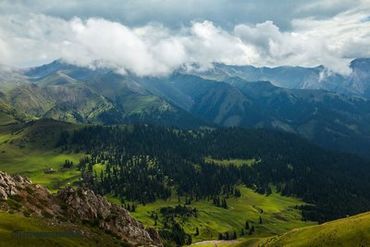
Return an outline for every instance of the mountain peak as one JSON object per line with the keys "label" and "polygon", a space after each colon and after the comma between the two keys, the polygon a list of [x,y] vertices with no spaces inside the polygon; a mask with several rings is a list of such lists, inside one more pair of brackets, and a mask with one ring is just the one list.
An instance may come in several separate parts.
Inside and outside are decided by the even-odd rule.
{"label": "mountain peak", "polygon": [[370,58],[358,58],[353,60],[352,60],[350,64],[351,69],[358,68],[370,69]]}

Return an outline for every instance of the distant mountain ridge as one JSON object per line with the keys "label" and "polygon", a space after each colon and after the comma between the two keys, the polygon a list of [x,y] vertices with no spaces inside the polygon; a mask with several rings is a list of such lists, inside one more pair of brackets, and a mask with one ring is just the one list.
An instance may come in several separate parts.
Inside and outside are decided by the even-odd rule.
{"label": "distant mountain ridge", "polygon": [[87,123],[116,124],[124,122],[144,122],[164,125],[168,124],[183,127],[196,127],[201,125],[202,121],[195,119],[188,113],[180,108],[170,104],[147,90],[137,83],[133,77],[123,76],[106,69],[93,70],[64,63],[60,61],[55,61],[49,64],[27,70],[18,74],[23,77],[14,83],[3,83],[0,87],[0,101],[13,107],[17,112],[38,118],[51,118],[65,121]]}
{"label": "distant mountain ridge", "polygon": [[167,77],[138,77],[130,73],[122,75],[108,69],[90,69],[64,63],[58,60],[48,64],[26,70],[0,70],[0,101],[7,113],[12,112],[18,116],[24,116],[28,119],[39,118],[49,118],[72,122],[109,124],[132,123],[147,123],[185,128],[198,128],[202,126],[211,126],[273,128],[298,134],[326,148],[355,153],[368,157],[370,152],[370,130],[368,126],[370,119],[370,104],[367,97],[370,80],[370,59],[356,59],[351,63],[352,73],[348,76],[329,73],[322,65],[314,68],[295,67],[257,68],[250,66],[232,66],[217,64],[211,70],[200,73],[177,71]]}
{"label": "distant mountain ridge", "polygon": [[352,61],[350,64],[351,73],[348,75],[342,75],[331,71],[323,66],[311,67],[313,68],[296,66],[265,67],[243,66],[235,66],[220,64],[215,64],[213,69],[195,74],[205,78],[223,81],[230,77],[239,77],[248,81],[269,81],[276,86],[292,89],[321,89],[343,94],[370,98],[370,58],[359,58]]}

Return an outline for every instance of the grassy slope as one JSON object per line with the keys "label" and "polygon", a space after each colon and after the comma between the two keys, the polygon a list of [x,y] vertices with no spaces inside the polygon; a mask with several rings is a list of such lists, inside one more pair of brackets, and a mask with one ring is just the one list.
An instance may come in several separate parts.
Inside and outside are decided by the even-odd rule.
{"label": "grassy slope", "polygon": [[[66,223],[59,225],[52,225],[51,222],[38,218],[30,218],[17,214],[11,214],[3,212],[0,212],[0,246],[25,246],[29,247],[34,246],[38,247],[41,246],[100,246],[120,246],[112,237],[92,228],[89,228],[85,226],[77,226]],[[77,231],[82,231],[89,234],[79,237],[56,237],[32,238],[20,238],[13,235],[14,230],[16,231],[42,233],[52,233],[59,232],[63,233]]]}
{"label": "grassy slope", "polygon": [[[200,231],[200,236],[193,236],[193,242],[219,238],[217,233],[230,232],[236,231],[239,236],[241,230],[245,225],[246,219],[254,223],[256,232],[252,237],[257,237],[271,236],[277,234],[282,233],[294,228],[312,224],[312,222],[302,222],[300,213],[294,206],[303,204],[303,202],[296,199],[282,196],[276,193],[267,196],[256,193],[250,189],[241,186],[242,197],[238,198],[231,198],[227,200],[229,209],[225,209],[214,206],[212,203],[204,200],[192,203],[190,207],[196,207],[198,211],[198,218],[192,217],[184,220],[182,224],[188,233],[194,233],[197,226]],[[141,221],[146,225],[150,226],[154,226],[154,221],[150,216],[152,211],[159,212],[160,207],[173,206],[178,205],[178,199],[175,198],[165,201],[160,200],[144,206],[138,206],[135,213],[132,213],[134,217]],[[263,220],[263,224],[258,224],[260,215]],[[262,208],[263,213],[259,212]]]}
{"label": "grassy slope", "polygon": [[267,240],[261,243],[264,246],[290,246],[294,247],[323,246],[338,246],[336,247],[345,246],[370,246],[370,212],[361,214],[346,218],[333,221],[316,226],[304,227],[305,228],[295,229],[284,234]]}
{"label": "grassy slope", "polygon": [[318,225],[299,228],[294,229],[284,234],[269,238],[253,239],[254,238],[247,239],[243,239],[236,241],[206,241],[195,244],[192,245],[195,247],[212,247],[216,246],[221,247],[258,247],[262,246],[267,247],[310,247],[314,246],[321,247],[330,247],[334,246],[338,247],[357,246],[370,246],[370,212],[365,213],[346,218],[333,221]]}
{"label": "grassy slope", "polygon": [[[63,124],[55,121],[50,125],[50,121],[39,121],[30,125],[18,124],[3,126],[0,125],[0,170],[13,174],[21,174],[29,177],[34,183],[38,183],[43,185],[54,191],[70,182],[74,181],[80,177],[80,173],[75,169],[61,170],[61,166],[67,158],[76,164],[83,154],[77,154],[71,153],[69,154],[61,153],[53,148],[58,135],[60,131],[66,128],[72,128],[72,125]],[[56,172],[52,174],[45,174],[44,171],[47,168],[53,168]]]}

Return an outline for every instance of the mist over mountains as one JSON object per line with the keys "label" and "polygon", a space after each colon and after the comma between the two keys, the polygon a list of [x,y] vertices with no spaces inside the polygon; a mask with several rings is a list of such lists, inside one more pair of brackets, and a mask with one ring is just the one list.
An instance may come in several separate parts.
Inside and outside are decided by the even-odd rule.
{"label": "mist over mountains", "polygon": [[168,76],[158,77],[139,77],[129,73],[125,75],[119,74],[109,69],[90,69],[65,63],[60,60],[41,66],[23,70],[15,70],[5,67],[1,69],[0,95],[1,109],[24,119],[41,118],[51,118],[70,122],[114,124],[125,123],[148,123],[185,128],[206,127],[244,127],[271,128],[298,134],[318,144],[327,148],[368,156],[370,144],[370,130],[367,126],[370,120],[370,59],[357,59],[351,62],[351,73],[347,76],[334,73],[322,66],[311,68],[286,66],[273,68],[246,66],[232,66],[216,63],[212,69],[200,72],[195,71],[179,70]]}
{"label": "mist over mountains", "polygon": [[270,68],[271,67],[237,66],[231,66],[220,64],[216,64],[214,69],[203,73],[198,74],[206,78],[218,80],[226,80],[230,77],[239,77],[247,81],[269,81],[276,86],[291,89],[320,89],[353,96],[361,96],[366,98],[370,97],[369,89],[370,85],[369,70],[370,72],[370,59],[362,58],[353,60],[350,64],[351,73],[348,75],[342,75],[331,71],[323,66],[319,66],[311,68],[286,66]]}

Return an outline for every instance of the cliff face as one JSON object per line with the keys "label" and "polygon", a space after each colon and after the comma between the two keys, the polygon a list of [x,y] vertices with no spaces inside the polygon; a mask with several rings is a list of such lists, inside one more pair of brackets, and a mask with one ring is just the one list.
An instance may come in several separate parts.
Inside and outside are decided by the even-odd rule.
{"label": "cliff face", "polygon": [[131,217],[125,208],[109,203],[106,199],[90,190],[81,188],[66,188],[60,191],[57,195],[53,195],[45,188],[39,185],[32,184],[32,182],[26,178],[17,175],[12,176],[0,171],[0,209],[5,211],[22,212],[26,215],[31,216],[45,217],[49,219],[54,219],[57,221],[71,222],[75,224],[87,224],[99,228],[105,232],[109,233],[132,246],[162,246],[158,233],[153,229],[145,229],[143,225]]}

